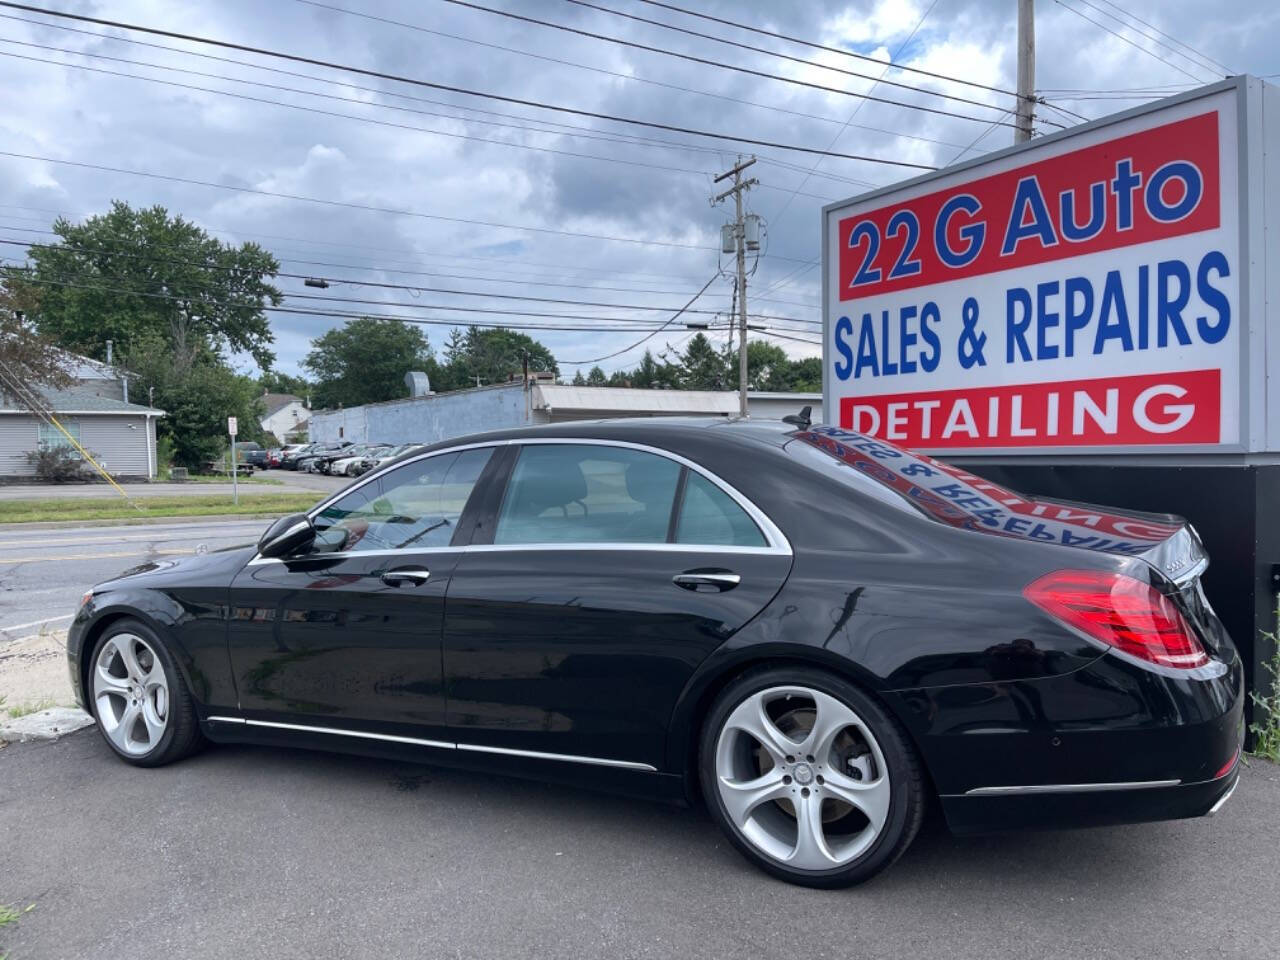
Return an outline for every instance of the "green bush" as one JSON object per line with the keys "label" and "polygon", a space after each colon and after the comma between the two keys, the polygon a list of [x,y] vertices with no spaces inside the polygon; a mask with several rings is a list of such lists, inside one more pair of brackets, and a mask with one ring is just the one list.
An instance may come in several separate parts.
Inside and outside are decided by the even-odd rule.
{"label": "green bush", "polygon": [[[62,446],[48,448],[26,453],[27,461],[33,466],[36,476],[41,480],[58,483],[84,479],[93,470],[73,448]],[[96,458],[96,453],[89,456]]]}

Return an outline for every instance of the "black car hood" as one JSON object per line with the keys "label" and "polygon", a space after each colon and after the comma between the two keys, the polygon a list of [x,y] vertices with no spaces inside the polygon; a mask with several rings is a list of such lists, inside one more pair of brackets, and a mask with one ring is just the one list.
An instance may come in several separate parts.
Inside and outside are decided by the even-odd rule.
{"label": "black car hood", "polygon": [[1017,493],[969,472],[877,438],[838,428],[817,425],[791,433],[791,439],[813,446],[907,500],[929,518],[945,524],[984,534],[1142,559],[1173,581],[1184,580],[1201,572],[1208,558],[1196,532],[1183,518],[1169,514],[1153,514],[1062,500],[1035,498]]}
{"label": "black car hood", "polygon": [[93,590],[98,591],[132,584],[139,580],[154,581],[179,581],[189,584],[216,585],[224,581],[228,582],[256,553],[256,545],[241,545],[180,557],[159,559],[135,566],[110,579],[96,585]]}

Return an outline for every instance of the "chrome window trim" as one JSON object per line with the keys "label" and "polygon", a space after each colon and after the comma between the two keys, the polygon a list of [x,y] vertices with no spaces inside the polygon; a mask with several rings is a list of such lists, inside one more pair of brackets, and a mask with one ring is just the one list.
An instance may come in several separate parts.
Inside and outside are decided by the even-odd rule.
{"label": "chrome window trim", "polygon": [[258,720],[218,715],[206,717],[208,722],[215,722],[300,732],[317,733],[399,743],[465,752],[505,755],[559,761],[657,773],[657,767],[644,763],[578,755],[571,755],[482,745],[466,744],[331,727]]}
{"label": "chrome window trim", "polygon": [[966,791],[964,796],[999,796],[1071,793],[1087,793],[1151,789],[1177,786],[1183,782],[1179,779],[1168,780],[1073,784],[1041,784],[979,787]]}
{"label": "chrome window trim", "polygon": [[[707,553],[793,556],[791,543],[769,516],[748,498],[714,473],[678,454],[654,446],[627,441],[568,437],[535,437],[477,442],[424,452],[404,461],[396,468],[434,457],[478,448],[533,445],[593,445],[635,450],[666,458],[701,475],[730,497],[756,523],[768,545],[763,547],[723,545],[640,542],[609,542],[498,544],[474,544],[470,546],[422,548],[412,553],[425,553],[449,550],[485,552],[509,551],[516,552],[555,550],[600,551],[662,551],[678,553]],[[312,520],[331,504],[381,476],[373,473],[331,496],[306,513]],[[403,555],[406,551],[386,550],[382,551],[348,551],[319,555],[338,558],[385,555]],[[248,566],[286,562],[280,558],[265,558],[255,553]]]}

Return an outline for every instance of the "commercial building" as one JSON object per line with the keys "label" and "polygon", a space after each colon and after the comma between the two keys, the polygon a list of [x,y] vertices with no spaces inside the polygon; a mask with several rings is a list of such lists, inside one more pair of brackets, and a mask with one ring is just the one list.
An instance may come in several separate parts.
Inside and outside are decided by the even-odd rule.
{"label": "commercial building", "polygon": [[[534,381],[525,384],[518,381],[440,394],[425,393],[403,399],[331,411],[313,411],[310,421],[310,440],[400,443],[415,441],[429,443],[484,431],[519,426],[618,417],[715,415],[729,417],[738,414],[738,393],[721,391],[691,391],[575,386]],[[798,412],[806,404],[817,410],[821,403],[821,394],[757,392],[749,394],[750,415],[775,419]]]}

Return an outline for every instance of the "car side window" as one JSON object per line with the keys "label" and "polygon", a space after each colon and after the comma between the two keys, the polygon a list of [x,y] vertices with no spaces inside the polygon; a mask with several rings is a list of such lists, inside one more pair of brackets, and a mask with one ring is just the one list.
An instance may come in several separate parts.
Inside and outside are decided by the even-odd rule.
{"label": "car side window", "polygon": [[767,545],[764,537],[756,524],[733,498],[705,477],[691,470],[687,477],[676,529],[676,542],[683,544],[762,547]]}
{"label": "car side window", "polygon": [[318,534],[313,552],[351,552],[448,546],[472,491],[492,453],[491,448],[479,448],[450,454],[444,454],[405,464],[346,495],[320,512],[314,519]]}
{"label": "car side window", "polygon": [[670,519],[681,469],[680,465],[664,457],[628,448],[568,443],[525,445],[520,452],[503,500],[494,535],[494,544],[573,543],[662,543],[667,541]]}

